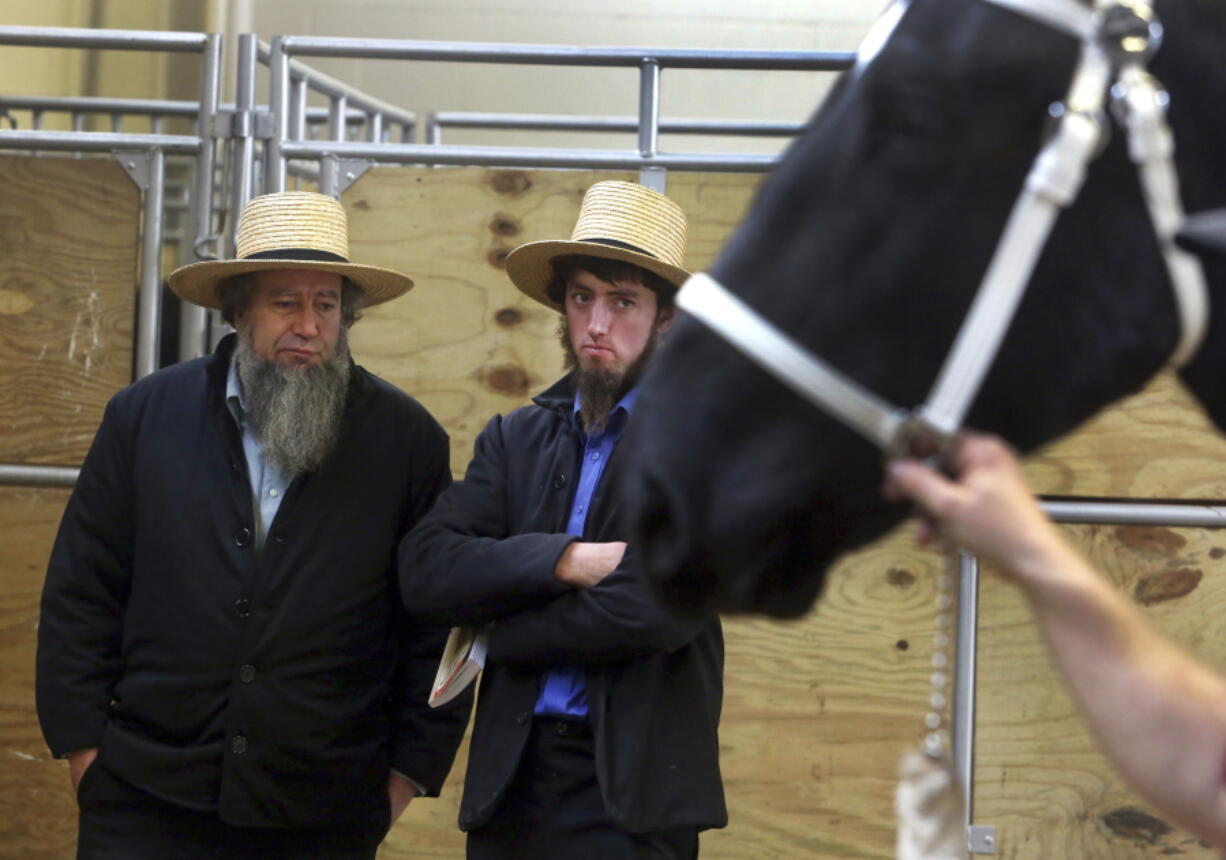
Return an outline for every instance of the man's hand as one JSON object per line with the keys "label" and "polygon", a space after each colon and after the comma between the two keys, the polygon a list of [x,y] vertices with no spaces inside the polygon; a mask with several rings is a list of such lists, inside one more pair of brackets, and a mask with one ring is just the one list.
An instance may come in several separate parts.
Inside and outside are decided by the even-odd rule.
{"label": "man's hand", "polygon": [[[918,461],[900,460],[889,463],[883,495],[894,502],[906,497],[915,500],[956,545],[1000,567],[1001,571],[1025,585],[1034,585],[1058,568],[1070,551],[1038,504],[1024,478],[1019,464],[1010,450],[998,437],[967,433],[959,440],[952,460],[957,479],[950,481]],[[932,523],[921,525],[921,540],[932,537]]]}
{"label": "man's hand", "polygon": [[555,578],[564,584],[580,588],[593,586],[618,567],[625,553],[626,543],[621,541],[597,543],[576,541],[568,545],[555,567]]}
{"label": "man's hand", "polygon": [[69,764],[71,781],[74,791],[78,790],[82,778],[88,768],[92,765],[98,754],[98,748],[89,748],[66,754],[66,758]]}
{"label": "man's hand", "polygon": [[394,772],[390,772],[388,780],[388,788],[389,802],[391,813],[390,824],[394,825],[412,800],[418,793],[416,787],[407,779]]}

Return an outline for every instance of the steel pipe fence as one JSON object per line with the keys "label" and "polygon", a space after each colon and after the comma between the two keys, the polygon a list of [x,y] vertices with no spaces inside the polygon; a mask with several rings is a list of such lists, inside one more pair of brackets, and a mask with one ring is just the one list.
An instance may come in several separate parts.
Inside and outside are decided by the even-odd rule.
{"label": "steel pipe fence", "polygon": [[[660,185],[665,170],[766,171],[778,160],[773,156],[663,154],[657,149],[662,123],[659,106],[662,71],[667,68],[719,70],[840,71],[851,67],[855,54],[840,52],[737,51],[637,48],[618,48],[283,36],[272,39],[268,54],[273,132],[265,151],[265,186],[268,191],[284,190],[289,159],[334,160],[434,165],[455,164],[611,169],[639,169],[646,184]],[[309,141],[293,123],[298,96],[293,79],[295,56],[561,66],[638,68],[638,117],[632,129],[637,133],[637,149],[625,152],[596,150],[517,147],[454,147],[442,144],[438,122],[427,131],[429,142],[425,147],[408,143],[378,145],[370,134],[367,143],[343,140]],[[546,129],[538,115],[529,115],[528,123]],[[502,127],[515,127],[512,120],[502,120]],[[334,106],[341,95],[332,94]]]}
{"label": "steel pipe fence", "polygon": [[[493,112],[436,111],[429,114],[425,122],[426,143],[441,144],[444,128],[455,128],[494,130],[593,132],[638,132],[640,121],[638,117],[620,117],[582,116],[559,114],[524,114]],[[658,133],[713,136],[759,137],[793,137],[804,128],[804,123],[780,121],[752,121],[705,119],[675,119],[661,118],[657,125]]]}

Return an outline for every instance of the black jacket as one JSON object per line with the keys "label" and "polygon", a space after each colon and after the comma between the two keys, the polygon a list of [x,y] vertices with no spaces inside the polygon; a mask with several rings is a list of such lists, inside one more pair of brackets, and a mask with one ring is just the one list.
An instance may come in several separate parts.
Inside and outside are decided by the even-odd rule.
{"label": "black jacket", "polygon": [[385,811],[389,765],[436,794],[449,770],[467,720],[470,701],[436,712],[425,705],[446,630],[405,621],[395,573],[395,545],[450,482],[447,435],[416,400],[354,366],[338,444],[320,468],[290,484],[260,553],[256,551],[251,491],[239,431],[224,404],[225,380],[234,343],[232,335],[214,355],[167,368],[115,394],[107,409],[64,515],[51,557],[43,594],[37,661],[37,704],[43,732],[54,755],[100,746],[100,761],[123,779],[173,803],[218,813],[229,823],[253,826],[305,826],[356,819]]}
{"label": "black jacket", "polygon": [[[595,741],[597,774],[607,812],[615,823],[631,833],[686,826],[701,828],[725,826],[727,819],[718,762],[717,730],[722,699],[723,642],[719,621],[676,619],[660,611],[634,565],[631,546],[621,566],[593,588],[571,589],[556,582],[553,571],[564,548],[576,538],[564,533],[580,468],[581,442],[572,420],[573,387],[568,377],[538,397],[533,404],[492,420],[480,435],[465,479],[444,492],[433,510],[401,544],[401,590],[412,598],[411,611],[451,624],[478,624],[494,621],[480,689],[460,819],[461,829],[474,829],[489,820],[513,776],[529,732],[542,669],[561,663],[584,666]],[[616,490],[620,460],[616,448],[594,494],[583,540],[624,540]]]}

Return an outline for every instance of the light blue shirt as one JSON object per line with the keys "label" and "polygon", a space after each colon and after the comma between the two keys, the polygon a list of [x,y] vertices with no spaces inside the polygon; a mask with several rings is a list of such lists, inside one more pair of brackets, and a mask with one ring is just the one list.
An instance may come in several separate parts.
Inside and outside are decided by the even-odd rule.
{"label": "light blue shirt", "polygon": [[[599,483],[606,465],[624,429],[637,395],[637,386],[625,394],[611,412],[604,432],[594,436],[584,434],[579,416],[580,406],[579,395],[575,397],[572,416],[577,431],[584,441],[579,478],[566,532],[582,539],[594,492]],[[543,676],[540,693],[533,714],[585,720],[589,714],[584,674],[580,667],[562,666],[547,671]]]}
{"label": "light blue shirt", "polygon": [[242,444],[247,463],[255,517],[255,541],[257,548],[262,548],[268,530],[275,517],[290,482],[270,463],[265,460],[260,442],[246,418],[246,405],[235,362],[231,361],[227,377],[225,396],[227,406],[240,430]]}

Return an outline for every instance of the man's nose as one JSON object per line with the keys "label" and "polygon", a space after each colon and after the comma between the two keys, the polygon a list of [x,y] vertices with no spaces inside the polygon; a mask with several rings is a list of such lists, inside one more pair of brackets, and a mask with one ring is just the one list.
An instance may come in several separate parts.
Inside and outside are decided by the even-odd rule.
{"label": "man's nose", "polygon": [[319,332],[319,325],[314,310],[310,308],[304,308],[295,314],[292,324],[292,329],[293,333],[301,337],[309,339],[317,336]]}
{"label": "man's nose", "polygon": [[598,302],[593,304],[591,311],[588,317],[588,331],[593,334],[604,334],[608,331],[611,318],[609,310],[601,303]]}

